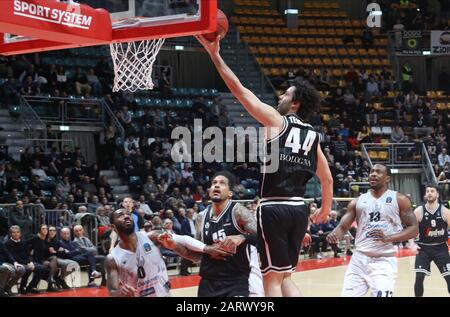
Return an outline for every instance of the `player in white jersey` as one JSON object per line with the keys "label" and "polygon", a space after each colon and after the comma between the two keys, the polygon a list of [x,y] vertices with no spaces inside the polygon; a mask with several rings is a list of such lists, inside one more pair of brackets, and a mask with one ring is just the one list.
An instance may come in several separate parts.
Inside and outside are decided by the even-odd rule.
{"label": "player in white jersey", "polygon": [[[170,286],[165,263],[157,246],[160,233],[153,231],[149,233],[134,231],[134,223],[130,214],[124,209],[119,209],[111,214],[110,219],[112,226],[117,232],[120,239],[119,243],[108,256],[106,260],[107,280],[108,289],[111,296],[138,297],[165,297],[170,296]],[[201,257],[201,253],[195,253],[179,245],[173,247],[175,252],[181,256],[188,258],[194,261],[199,261]]]}
{"label": "player in white jersey", "polygon": [[358,226],[355,241],[356,248],[345,274],[342,296],[347,297],[353,297],[364,296],[370,288],[372,296],[381,297],[392,297],[394,290],[397,271],[397,261],[396,256],[397,248],[394,244],[414,238],[418,233],[418,226],[416,218],[411,209],[411,203],[407,197],[395,191],[389,190],[390,171],[385,165],[377,164],[371,168],[369,179],[371,189],[366,193],[355,199],[348,205],[346,214],[342,218],[338,226],[328,235],[327,240],[331,243],[336,243],[342,239],[356,218]]}

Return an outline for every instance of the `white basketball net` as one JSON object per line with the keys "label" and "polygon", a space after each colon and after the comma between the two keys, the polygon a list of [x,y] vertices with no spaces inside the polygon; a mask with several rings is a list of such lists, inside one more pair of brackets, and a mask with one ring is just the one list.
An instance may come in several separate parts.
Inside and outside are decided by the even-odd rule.
{"label": "white basketball net", "polygon": [[136,42],[112,43],[110,45],[111,54],[113,62],[115,75],[113,89],[114,92],[121,91],[130,91],[134,92],[138,90],[142,90],[153,89],[154,85],[152,81],[152,70],[156,57],[166,39],[162,38],[161,39],[147,40]]}

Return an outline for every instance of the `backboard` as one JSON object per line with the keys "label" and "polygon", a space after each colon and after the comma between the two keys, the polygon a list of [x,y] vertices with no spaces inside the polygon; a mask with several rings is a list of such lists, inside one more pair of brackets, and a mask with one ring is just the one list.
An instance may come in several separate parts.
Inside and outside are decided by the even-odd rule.
{"label": "backboard", "polygon": [[[71,0],[0,0],[0,55],[10,55],[69,48],[109,44],[113,42],[129,42],[160,38],[167,38],[200,34],[214,32],[216,27],[217,9],[217,0],[79,0],[75,1]],[[9,33],[21,36],[3,36]]]}

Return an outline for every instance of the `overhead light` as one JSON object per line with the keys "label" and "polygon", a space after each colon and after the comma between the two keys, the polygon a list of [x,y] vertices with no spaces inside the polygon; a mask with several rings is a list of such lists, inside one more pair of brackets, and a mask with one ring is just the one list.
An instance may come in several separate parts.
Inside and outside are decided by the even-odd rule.
{"label": "overhead light", "polygon": [[391,174],[398,174],[399,172],[399,170],[397,169],[391,169]]}
{"label": "overhead light", "polygon": [[179,51],[184,50],[184,46],[175,46],[175,50],[181,50]]}
{"label": "overhead light", "polygon": [[382,16],[383,12],[382,14],[382,11],[370,11],[369,16]]}
{"label": "overhead light", "polygon": [[423,51],[423,55],[431,55],[431,51]]}
{"label": "overhead light", "polygon": [[285,15],[290,14],[298,14],[299,12],[299,10],[297,9],[286,9],[284,12]]}
{"label": "overhead light", "polygon": [[70,129],[70,127],[68,126],[59,126],[59,130],[62,131],[69,131]]}

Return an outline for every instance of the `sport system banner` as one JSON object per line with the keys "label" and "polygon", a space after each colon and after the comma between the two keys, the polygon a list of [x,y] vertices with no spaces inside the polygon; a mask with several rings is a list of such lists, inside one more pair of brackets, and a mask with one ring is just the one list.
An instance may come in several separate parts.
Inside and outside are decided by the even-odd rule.
{"label": "sport system banner", "polygon": [[431,31],[431,54],[434,55],[450,55],[450,31]]}
{"label": "sport system banner", "polygon": [[417,30],[415,31],[403,31],[402,36],[402,52],[403,54],[414,55],[422,55],[422,31]]}

